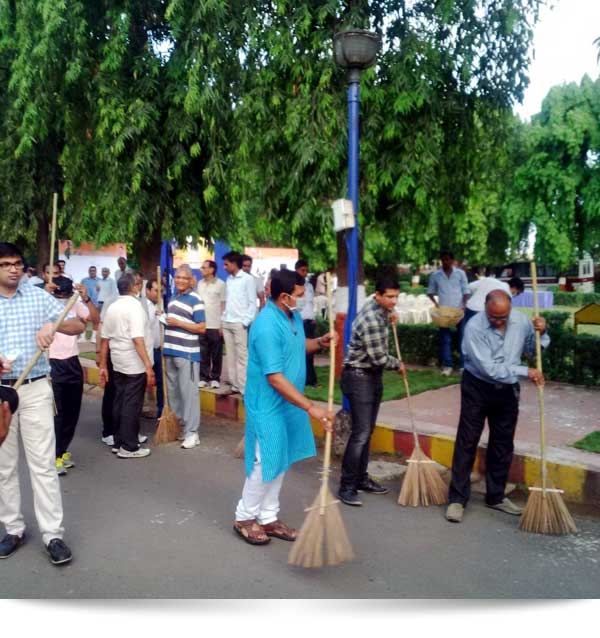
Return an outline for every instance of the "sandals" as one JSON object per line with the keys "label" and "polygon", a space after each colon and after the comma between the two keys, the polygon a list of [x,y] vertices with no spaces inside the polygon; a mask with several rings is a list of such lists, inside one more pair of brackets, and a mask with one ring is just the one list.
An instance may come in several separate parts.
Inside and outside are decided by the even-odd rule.
{"label": "sandals", "polygon": [[269,543],[270,539],[261,525],[254,519],[249,520],[235,521],[233,529],[246,543],[253,545],[263,545]]}
{"label": "sandals", "polygon": [[298,531],[289,527],[281,521],[277,520],[268,524],[262,525],[262,527],[267,536],[276,538],[287,541],[295,541],[298,535]]}

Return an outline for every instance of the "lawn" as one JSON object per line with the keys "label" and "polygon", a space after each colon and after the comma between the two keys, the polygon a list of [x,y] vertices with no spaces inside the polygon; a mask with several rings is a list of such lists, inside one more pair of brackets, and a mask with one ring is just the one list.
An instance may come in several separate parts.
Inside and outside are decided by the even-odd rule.
{"label": "lawn", "polygon": [[[409,384],[412,395],[458,383],[460,379],[459,375],[448,377],[444,376],[437,370],[413,370],[408,371]],[[401,375],[394,371],[385,371],[383,378],[384,388],[383,401],[401,399],[406,396],[404,385]],[[318,381],[322,387],[320,388],[306,387],[305,392],[306,396],[312,400],[327,402],[329,366],[318,366],[316,370]],[[334,402],[341,405],[342,395],[338,380],[335,389]]]}
{"label": "lawn", "polygon": [[572,444],[572,448],[573,447],[587,451],[596,453],[600,453],[600,431],[596,431],[589,434],[582,439]]}
{"label": "lawn", "polygon": [[[547,310],[559,312],[564,312],[568,313],[572,316],[566,323],[572,328],[573,324],[572,315],[581,308],[577,307],[567,306],[554,306],[550,309],[540,309],[540,313]],[[579,325],[578,330],[578,334],[592,334],[600,337],[600,325]],[[526,308],[516,307],[515,309],[520,311],[530,317],[533,316],[533,308]]]}
{"label": "lawn", "polygon": [[89,352],[84,352],[79,354],[79,357],[82,358],[91,359],[89,360],[95,361],[96,357],[96,355],[95,351],[91,351]]}

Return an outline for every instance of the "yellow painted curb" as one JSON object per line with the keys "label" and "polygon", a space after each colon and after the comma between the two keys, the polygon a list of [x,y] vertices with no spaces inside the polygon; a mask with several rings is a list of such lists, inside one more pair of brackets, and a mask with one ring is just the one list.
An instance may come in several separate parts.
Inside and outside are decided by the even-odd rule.
{"label": "yellow painted curb", "polygon": [[384,453],[389,453],[391,454],[395,452],[394,439],[394,430],[380,426],[376,426],[371,439],[370,448],[371,452]]}
{"label": "yellow painted curb", "polygon": [[241,422],[245,423],[245,406],[243,400],[238,400],[237,415],[237,420],[241,421]]}
{"label": "yellow painted curb", "polygon": [[430,436],[430,458],[440,464],[446,467],[451,467],[454,448],[454,440],[445,437],[437,436]]}
{"label": "yellow painted curb", "polygon": [[210,392],[206,392],[199,390],[200,399],[201,407],[202,412],[206,413],[215,414],[216,412],[216,403],[215,394]]}
{"label": "yellow painted curb", "polygon": [[[570,466],[557,464],[552,462],[547,462],[548,475],[555,487],[564,491],[564,496],[566,500],[579,503],[586,503],[584,491],[587,469],[581,466]],[[523,457],[524,464],[523,481],[528,486],[533,486],[541,475],[541,464],[540,459],[528,457]]]}
{"label": "yellow painted curb", "polygon": [[99,385],[99,369],[95,367],[86,368],[86,382],[91,385]]}

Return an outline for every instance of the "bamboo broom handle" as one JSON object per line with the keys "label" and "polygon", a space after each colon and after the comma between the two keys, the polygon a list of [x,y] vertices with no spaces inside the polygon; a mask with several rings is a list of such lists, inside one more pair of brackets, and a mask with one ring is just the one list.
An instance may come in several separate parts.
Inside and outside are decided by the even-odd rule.
{"label": "bamboo broom handle", "polygon": [[415,446],[419,448],[419,441],[414,420],[414,416],[412,408],[410,391],[406,372],[404,368],[400,349],[396,322],[393,325],[393,333],[397,357],[399,359],[402,369],[402,373],[406,394],[411,425]]}
{"label": "bamboo broom handle", "polygon": [[[542,479],[542,493],[545,498],[546,495],[547,479],[546,456],[545,426],[544,421],[544,400],[543,387],[537,385],[538,396],[540,429],[541,465]],[[531,261],[531,265],[532,285],[534,301],[534,317],[539,316],[539,309],[537,283],[537,271],[535,262]],[[542,374],[542,364],[541,343],[539,331],[535,330],[536,362],[537,370]]]}
{"label": "bamboo broom handle", "polygon": [[[323,515],[325,511],[330,463],[332,439],[332,433],[327,431],[325,437],[325,445],[323,470],[321,492],[321,501],[320,514]],[[329,373],[328,396],[328,412],[333,413],[335,377],[335,358],[336,352],[335,345],[335,341],[332,337],[330,344],[330,362]],[[333,309],[332,296],[332,285],[330,272],[326,276],[329,326],[329,332],[333,337],[334,329]]]}
{"label": "bamboo broom handle", "polygon": [[[21,374],[18,378],[13,387],[16,391],[21,386],[37,362],[43,351],[39,348],[37,351],[29,361]],[[76,292],[72,296],[67,303],[53,326],[51,333],[52,337],[56,333],[58,328],[78,299],[80,293]]]}
{"label": "bamboo broom handle", "polygon": [[50,257],[49,261],[50,265],[50,282],[53,277],[53,270],[55,251],[56,232],[57,214],[57,205],[58,197],[57,193],[53,193],[53,205],[52,216],[51,229],[50,252]]}
{"label": "bamboo broom handle", "polygon": [[[165,361],[163,353],[164,349],[164,326],[159,321],[161,359],[161,371],[163,383],[163,396],[165,405],[169,407],[168,398],[168,394],[166,378],[166,370]],[[157,277],[157,281],[158,303],[161,314],[164,312],[164,306],[162,294],[162,287],[161,270],[160,265],[156,268]]]}

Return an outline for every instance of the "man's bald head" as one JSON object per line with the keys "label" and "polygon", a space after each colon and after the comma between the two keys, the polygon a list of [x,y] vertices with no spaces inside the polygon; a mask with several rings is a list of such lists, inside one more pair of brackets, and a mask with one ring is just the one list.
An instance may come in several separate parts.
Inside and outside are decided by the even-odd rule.
{"label": "man's bald head", "polygon": [[490,322],[497,327],[505,326],[511,311],[511,297],[506,291],[498,289],[492,291],[486,296],[485,311]]}

